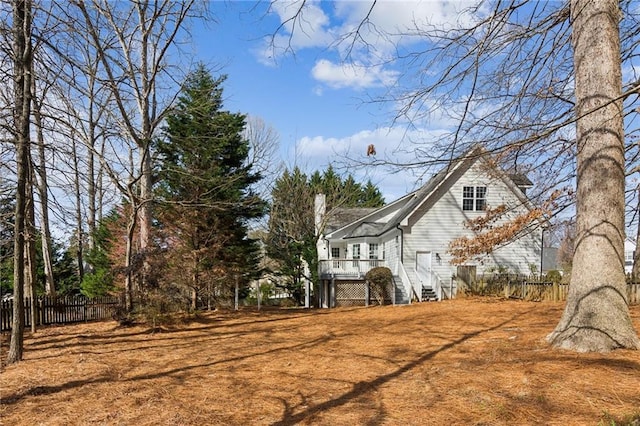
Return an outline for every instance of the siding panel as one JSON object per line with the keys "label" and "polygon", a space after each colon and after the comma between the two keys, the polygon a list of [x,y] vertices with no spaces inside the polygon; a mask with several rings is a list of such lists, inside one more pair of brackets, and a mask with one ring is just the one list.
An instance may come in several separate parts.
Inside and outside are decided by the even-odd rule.
{"label": "siding panel", "polygon": [[[455,273],[456,267],[450,264],[452,258],[447,252],[451,240],[462,236],[472,236],[473,232],[464,226],[467,220],[483,216],[484,212],[462,211],[463,186],[487,186],[486,200],[488,208],[494,208],[504,203],[511,212],[495,224],[501,224],[528,210],[500,177],[491,177],[477,161],[469,170],[457,172],[457,176],[449,180],[448,185],[439,189],[434,198],[417,210],[409,222],[409,228],[405,229],[405,251],[404,255],[405,265],[413,267],[415,263],[415,252],[420,251],[430,251],[434,252],[433,269],[445,282]],[[530,274],[530,265],[534,265],[539,271],[540,259],[541,230],[537,230],[480,259],[466,262],[470,265],[476,265],[480,274],[498,266],[507,267],[510,272]],[[436,261],[435,253],[439,254],[440,262]]]}

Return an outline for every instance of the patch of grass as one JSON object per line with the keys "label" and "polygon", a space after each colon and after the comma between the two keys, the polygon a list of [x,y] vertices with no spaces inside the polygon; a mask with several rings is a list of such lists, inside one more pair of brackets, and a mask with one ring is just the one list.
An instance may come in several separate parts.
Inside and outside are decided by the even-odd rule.
{"label": "patch of grass", "polygon": [[607,412],[605,412],[602,419],[598,424],[598,426],[640,426],[640,410],[631,414],[624,415],[621,417],[614,416]]}

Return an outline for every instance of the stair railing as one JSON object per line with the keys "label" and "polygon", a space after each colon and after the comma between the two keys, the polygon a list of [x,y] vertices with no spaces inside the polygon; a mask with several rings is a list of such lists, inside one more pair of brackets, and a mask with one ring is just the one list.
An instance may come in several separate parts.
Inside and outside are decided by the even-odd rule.
{"label": "stair railing", "polygon": [[415,287],[413,283],[412,283],[402,262],[398,262],[398,274],[401,279],[401,281],[408,296],[411,302],[412,294],[417,297],[419,301],[422,301],[422,296],[421,291],[417,292]]}
{"label": "stair railing", "polygon": [[433,270],[431,270],[431,280],[433,287],[434,290],[438,299],[438,301],[442,301],[443,299],[443,290],[442,285],[443,281],[439,274]]}

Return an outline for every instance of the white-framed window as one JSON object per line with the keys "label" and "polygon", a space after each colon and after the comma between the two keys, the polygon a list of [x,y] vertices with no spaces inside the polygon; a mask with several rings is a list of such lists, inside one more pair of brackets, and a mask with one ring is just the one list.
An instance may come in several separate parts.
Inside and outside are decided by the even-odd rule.
{"label": "white-framed window", "polygon": [[378,259],[378,255],[379,247],[377,243],[370,243],[369,246],[369,259]]}
{"label": "white-framed window", "polygon": [[340,248],[338,247],[332,247],[331,250],[331,258],[334,259],[333,266],[335,268],[340,268],[340,263],[338,259],[340,258]]}
{"label": "white-framed window", "polygon": [[633,261],[634,252],[632,251],[626,251],[625,254],[625,260],[628,261]]}
{"label": "white-framed window", "polygon": [[462,203],[464,211],[484,211],[486,208],[486,192],[487,190],[486,186],[463,186],[463,192]]}
{"label": "white-framed window", "polygon": [[626,251],[625,254],[625,265],[628,266],[633,266],[634,260],[634,252],[632,251]]}
{"label": "white-framed window", "polygon": [[352,263],[354,267],[358,267],[359,261],[361,254],[360,248],[360,244],[353,244],[352,249],[352,257],[353,261]]}

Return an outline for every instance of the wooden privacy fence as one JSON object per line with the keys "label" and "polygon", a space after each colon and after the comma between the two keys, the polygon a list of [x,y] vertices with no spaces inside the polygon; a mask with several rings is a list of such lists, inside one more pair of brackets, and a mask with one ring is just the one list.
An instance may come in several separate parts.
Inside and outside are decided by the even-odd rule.
{"label": "wooden privacy fence", "polygon": [[[513,282],[504,284],[503,289],[504,297],[509,298],[513,298],[537,301],[564,301],[567,299],[569,284],[562,284],[547,282],[528,282],[524,281],[520,283]],[[640,304],[640,283],[627,283],[627,299],[629,304]]]}
{"label": "wooden privacy fence", "polygon": [[526,300],[541,301],[565,301],[568,293],[568,284],[563,284],[548,282],[523,282],[519,283],[508,283],[504,285],[504,298],[514,298]]}
{"label": "wooden privacy fence", "polygon": [[[36,325],[60,324],[81,322],[111,318],[114,311],[120,303],[120,298],[109,296],[93,298],[88,298],[81,296],[44,296],[35,299],[36,316]],[[13,318],[13,300],[8,300],[0,302],[0,327],[1,331],[11,330]],[[25,327],[31,327],[31,313],[32,299],[26,297],[24,301],[25,309]]]}

